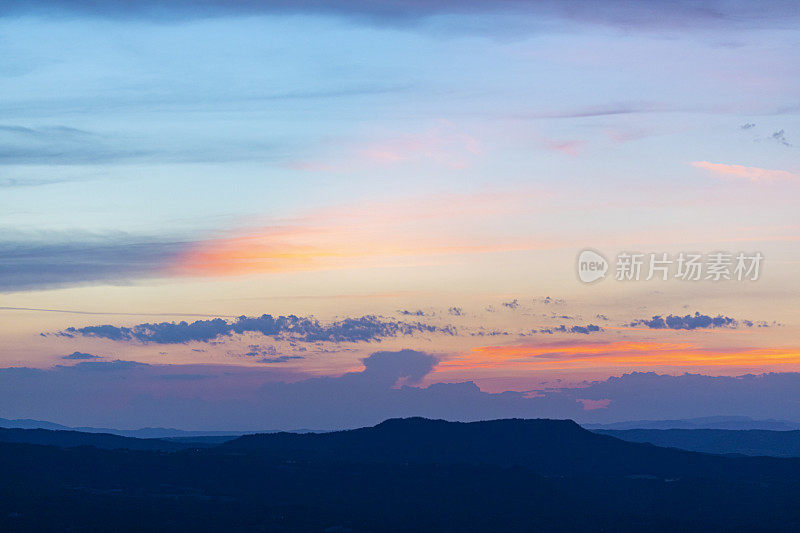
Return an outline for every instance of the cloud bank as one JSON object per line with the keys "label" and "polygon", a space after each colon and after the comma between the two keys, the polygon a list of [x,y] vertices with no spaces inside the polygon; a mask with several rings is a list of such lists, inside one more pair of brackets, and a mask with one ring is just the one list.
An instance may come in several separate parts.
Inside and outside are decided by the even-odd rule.
{"label": "cloud bank", "polygon": [[410,350],[394,352],[376,352],[363,360],[364,369],[334,377],[316,377],[297,380],[299,376],[276,368],[262,369],[192,365],[150,365],[128,361],[86,362],[44,370],[25,368],[0,368],[0,416],[11,418],[32,418],[79,426],[120,427],[158,426],[208,430],[329,429],[370,425],[391,417],[421,416],[463,421],[514,417],[572,418],[584,422],[602,423],[638,419],[673,419],[720,415],[742,415],[757,418],[797,419],[800,402],[800,373],[782,373],[721,377],[693,374],[674,376],[639,371],[573,388],[539,390],[535,395],[519,392],[485,393],[472,382],[438,383],[427,386],[415,386],[421,379],[433,377],[439,361],[431,354]]}

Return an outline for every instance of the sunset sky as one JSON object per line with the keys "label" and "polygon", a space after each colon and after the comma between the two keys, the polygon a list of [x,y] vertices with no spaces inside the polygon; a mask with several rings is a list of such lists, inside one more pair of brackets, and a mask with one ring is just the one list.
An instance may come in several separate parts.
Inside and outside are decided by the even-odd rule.
{"label": "sunset sky", "polygon": [[[102,10],[78,0],[0,6],[0,368],[0,417],[39,417],[79,424],[146,425],[147,406],[120,420],[83,410],[88,393],[99,403],[151,406],[141,398],[202,398],[209,410],[271,384],[306,386],[387,372],[394,387],[472,382],[485,393],[517,391],[527,398],[558,387],[579,387],[636,372],[717,376],[800,371],[800,13],[795,2],[571,2],[221,2],[107,2]],[[763,254],[758,280],[679,280],[615,280],[614,259],[622,252],[648,254]],[[581,283],[575,265],[581,249],[600,251],[612,264],[605,280]],[[362,362],[372,353],[427,353],[399,371],[378,356],[372,370]],[[584,413],[614,412],[614,397],[577,398]],[[92,368],[125,381],[104,390]]]}

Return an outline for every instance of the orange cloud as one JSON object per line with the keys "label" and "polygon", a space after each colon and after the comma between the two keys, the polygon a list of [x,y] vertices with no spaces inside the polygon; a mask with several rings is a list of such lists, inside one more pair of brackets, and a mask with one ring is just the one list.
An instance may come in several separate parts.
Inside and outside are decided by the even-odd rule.
{"label": "orange cloud", "polygon": [[524,239],[500,239],[474,235],[470,228],[484,224],[490,218],[528,209],[541,194],[522,191],[504,193],[455,194],[368,204],[356,207],[328,209],[294,219],[282,225],[244,230],[230,236],[197,242],[181,255],[171,269],[175,275],[217,276],[394,265],[400,257],[406,265],[409,259],[429,262],[433,257],[553,248],[555,241]]}
{"label": "orange cloud", "polygon": [[323,270],[392,265],[391,258],[429,258],[435,256],[501,252],[534,249],[534,246],[519,244],[416,244],[405,242],[385,243],[355,239],[348,241],[345,235],[333,235],[326,239],[327,232],[323,231],[317,234],[298,232],[302,237],[312,237],[316,243],[304,244],[278,239],[267,231],[240,237],[204,241],[180,256],[172,270],[176,275],[222,276],[309,270]]}
{"label": "orange cloud", "polygon": [[692,166],[703,169],[719,176],[746,179],[755,183],[767,182],[785,180],[796,180],[800,177],[796,174],[781,170],[772,170],[755,167],[749,167],[740,165],[713,163],[705,161],[690,162]]}
{"label": "orange cloud", "polygon": [[627,368],[669,366],[730,366],[757,367],[786,364],[800,364],[800,348],[777,348],[773,349],[757,348],[707,349],[692,343],[676,342],[656,342],[618,341],[614,342],[575,343],[568,342],[540,345],[520,344],[516,345],[475,347],[464,357],[440,363],[438,370],[456,370],[503,367],[508,366],[548,369],[583,368],[622,366]]}

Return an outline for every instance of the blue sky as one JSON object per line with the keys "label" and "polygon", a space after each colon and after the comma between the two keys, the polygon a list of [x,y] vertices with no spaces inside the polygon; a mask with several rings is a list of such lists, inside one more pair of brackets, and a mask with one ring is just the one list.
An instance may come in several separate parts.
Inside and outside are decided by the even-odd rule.
{"label": "blue sky", "polygon": [[[0,311],[5,327],[0,333],[0,366],[54,369],[73,351],[99,356],[98,366],[120,359],[156,365],[222,365],[278,369],[276,377],[334,376],[363,368],[361,360],[376,350],[375,341],[331,341],[302,354],[290,339],[236,334],[210,346],[192,339],[167,346],[58,332],[101,325],[127,329],[143,323],[200,318],[295,314],[328,323],[377,315],[389,324],[411,320],[401,310],[422,311],[413,320],[434,326],[434,334],[388,335],[380,346],[433,353],[441,363],[423,379],[425,384],[472,379],[488,390],[528,390],[543,382],[608,378],[631,370],[699,371],[712,375],[799,369],[797,296],[800,165],[800,70],[796,5],[791,2],[538,2],[181,2],[68,2],[9,5],[0,9],[0,233]],[[763,252],[764,276],[749,284],[659,282],[582,284],[574,276],[575,256],[586,246],[605,252]],[[602,325],[591,341],[645,355],[641,360],[622,357],[536,369],[502,359],[524,345],[533,361],[541,351],[525,332],[551,329],[550,342],[575,342],[569,328]],[[757,324],[704,331],[630,329],[636,320],[697,313]],[[541,303],[547,295],[560,302],[557,312]],[[486,337],[504,331],[502,342]],[[502,306],[518,298],[519,309]]]}

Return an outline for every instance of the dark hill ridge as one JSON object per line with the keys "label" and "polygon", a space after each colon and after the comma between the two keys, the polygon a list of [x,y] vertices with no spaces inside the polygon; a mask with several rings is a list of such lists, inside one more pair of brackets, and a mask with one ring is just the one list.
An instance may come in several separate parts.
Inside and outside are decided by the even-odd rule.
{"label": "dark hill ridge", "polygon": [[520,466],[545,475],[618,476],[640,475],[667,478],[697,477],[767,479],[800,479],[800,460],[759,457],[737,458],[711,455],[626,441],[586,430],[571,420],[527,419],[511,419],[464,423],[420,418],[388,420],[373,427],[320,434],[297,434],[283,433],[247,435],[213,448],[212,452],[254,453],[295,460],[358,463],[471,464],[506,467]]}

